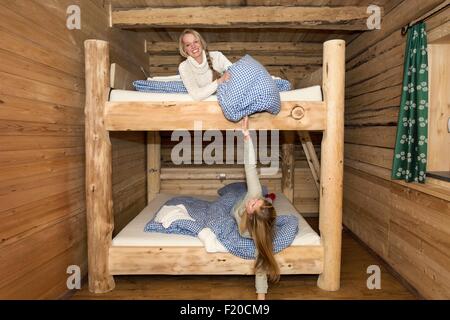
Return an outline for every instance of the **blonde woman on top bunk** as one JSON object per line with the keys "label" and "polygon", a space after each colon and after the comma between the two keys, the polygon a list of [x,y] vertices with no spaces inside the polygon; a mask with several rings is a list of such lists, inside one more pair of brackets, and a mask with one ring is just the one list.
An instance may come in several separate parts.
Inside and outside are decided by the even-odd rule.
{"label": "blonde woman on top bunk", "polygon": [[278,282],[280,275],[280,271],[273,252],[273,242],[275,226],[276,212],[271,202],[264,198],[262,194],[262,188],[257,174],[255,153],[253,143],[248,130],[248,116],[243,119],[242,131],[244,136],[244,163],[247,187],[247,193],[232,207],[232,213],[237,222],[241,236],[253,239],[256,251],[255,274],[255,286],[258,299],[263,300],[268,289],[267,276],[271,282]]}
{"label": "blonde woman on top bunk", "polygon": [[199,101],[205,99],[215,93],[219,84],[225,81],[229,80],[230,76],[226,69],[233,64],[219,51],[208,51],[206,43],[202,36],[197,31],[190,29],[186,29],[181,34],[179,38],[179,53],[187,59],[179,65],[179,73],[184,84],[189,94],[194,100]]}

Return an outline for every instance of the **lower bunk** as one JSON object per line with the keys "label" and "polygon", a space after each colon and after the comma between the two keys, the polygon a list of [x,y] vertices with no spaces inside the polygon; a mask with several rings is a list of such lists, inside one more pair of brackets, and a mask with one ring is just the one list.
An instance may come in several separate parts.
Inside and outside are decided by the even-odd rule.
{"label": "lower bunk", "polygon": [[[144,231],[145,225],[152,219],[163,204],[175,195],[160,193],[123,230],[121,230],[113,240],[109,252],[109,271],[111,275],[153,274],[166,275],[211,275],[236,274],[249,275],[254,274],[254,260],[243,259],[232,254],[219,244],[215,247],[206,249],[199,238],[184,235],[149,232]],[[281,274],[321,274],[323,270],[324,250],[319,236],[283,194],[277,192],[274,206],[278,214],[296,215],[299,223],[298,233],[291,245],[274,256],[279,264]],[[213,201],[214,197],[202,196],[195,196],[201,199]]]}

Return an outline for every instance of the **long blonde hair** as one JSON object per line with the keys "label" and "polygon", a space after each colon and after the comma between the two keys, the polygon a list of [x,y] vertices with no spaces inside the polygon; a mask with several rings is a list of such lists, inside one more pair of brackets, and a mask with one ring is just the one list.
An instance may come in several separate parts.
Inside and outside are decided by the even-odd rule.
{"label": "long blonde hair", "polygon": [[213,73],[213,77],[212,81],[216,80],[217,79],[221,77],[220,73],[215,70],[214,70],[211,58],[209,52],[209,50],[207,50],[207,44],[203,37],[196,30],[190,29],[186,29],[180,34],[179,41],[179,51],[181,56],[185,58],[187,58],[189,55],[185,52],[184,48],[183,37],[187,34],[191,34],[196,38],[199,40],[206,55],[207,61],[209,67],[212,71]]}
{"label": "long blonde hair", "polygon": [[273,242],[275,231],[275,225],[276,213],[275,209],[271,203],[264,199],[263,205],[252,214],[247,214],[247,228],[255,243],[255,245],[258,250],[258,255],[255,262],[255,268],[258,270],[264,270],[268,275],[270,281],[275,282],[279,281],[280,275],[279,267],[275,259],[273,251]]}

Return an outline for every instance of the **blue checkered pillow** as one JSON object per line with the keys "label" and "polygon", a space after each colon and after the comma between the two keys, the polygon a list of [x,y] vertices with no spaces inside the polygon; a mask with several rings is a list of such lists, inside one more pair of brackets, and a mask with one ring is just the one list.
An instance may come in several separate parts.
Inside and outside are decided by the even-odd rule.
{"label": "blue checkered pillow", "polygon": [[279,90],[274,80],[263,66],[249,55],[246,55],[227,69],[230,74],[230,80],[219,85],[217,91],[217,97],[220,105],[226,118],[231,121],[236,122],[240,120],[244,117],[254,113],[266,111],[275,114],[279,113],[281,105]]}
{"label": "blue checkered pillow", "polygon": [[133,82],[133,85],[137,91],[147,92],[162,93],[188,93],[188,92],[184,85],[182,81],[166,81],[144,80],[137,80]]}
{"label": "blue checkered pillow", "polygon": [[[188,92],[184,85],[183,81],[169,81],[147,80],[137,80],[133,82],[133,86],[135,87],[136,91],[148,92],[157,93],[183,93],[187,94]],[[287,91],[291,90],[291,83],[287,80],[275,78],[274,81],[277,87],[280,92]]]}
{"label": "blue checkered pillow", "polygon": [[[226,194],[226,193],[233,192],[246,195],[247,191],[247,186],[246,182],[235,182],[226,185],[220,188],[217,192],[219,196],[222,196]],[[268,190],[266,186],[262,186],[262,194],[267,194]]]}

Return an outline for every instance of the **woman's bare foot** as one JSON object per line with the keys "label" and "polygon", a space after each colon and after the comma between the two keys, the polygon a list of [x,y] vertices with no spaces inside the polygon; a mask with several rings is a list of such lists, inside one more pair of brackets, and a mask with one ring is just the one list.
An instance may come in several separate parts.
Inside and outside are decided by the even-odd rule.
{"label": "woman's bare foot", "polygon": [[266,294],[262,293],[258,293],[257,296],[257,300],[265,300],[265,298]]}

